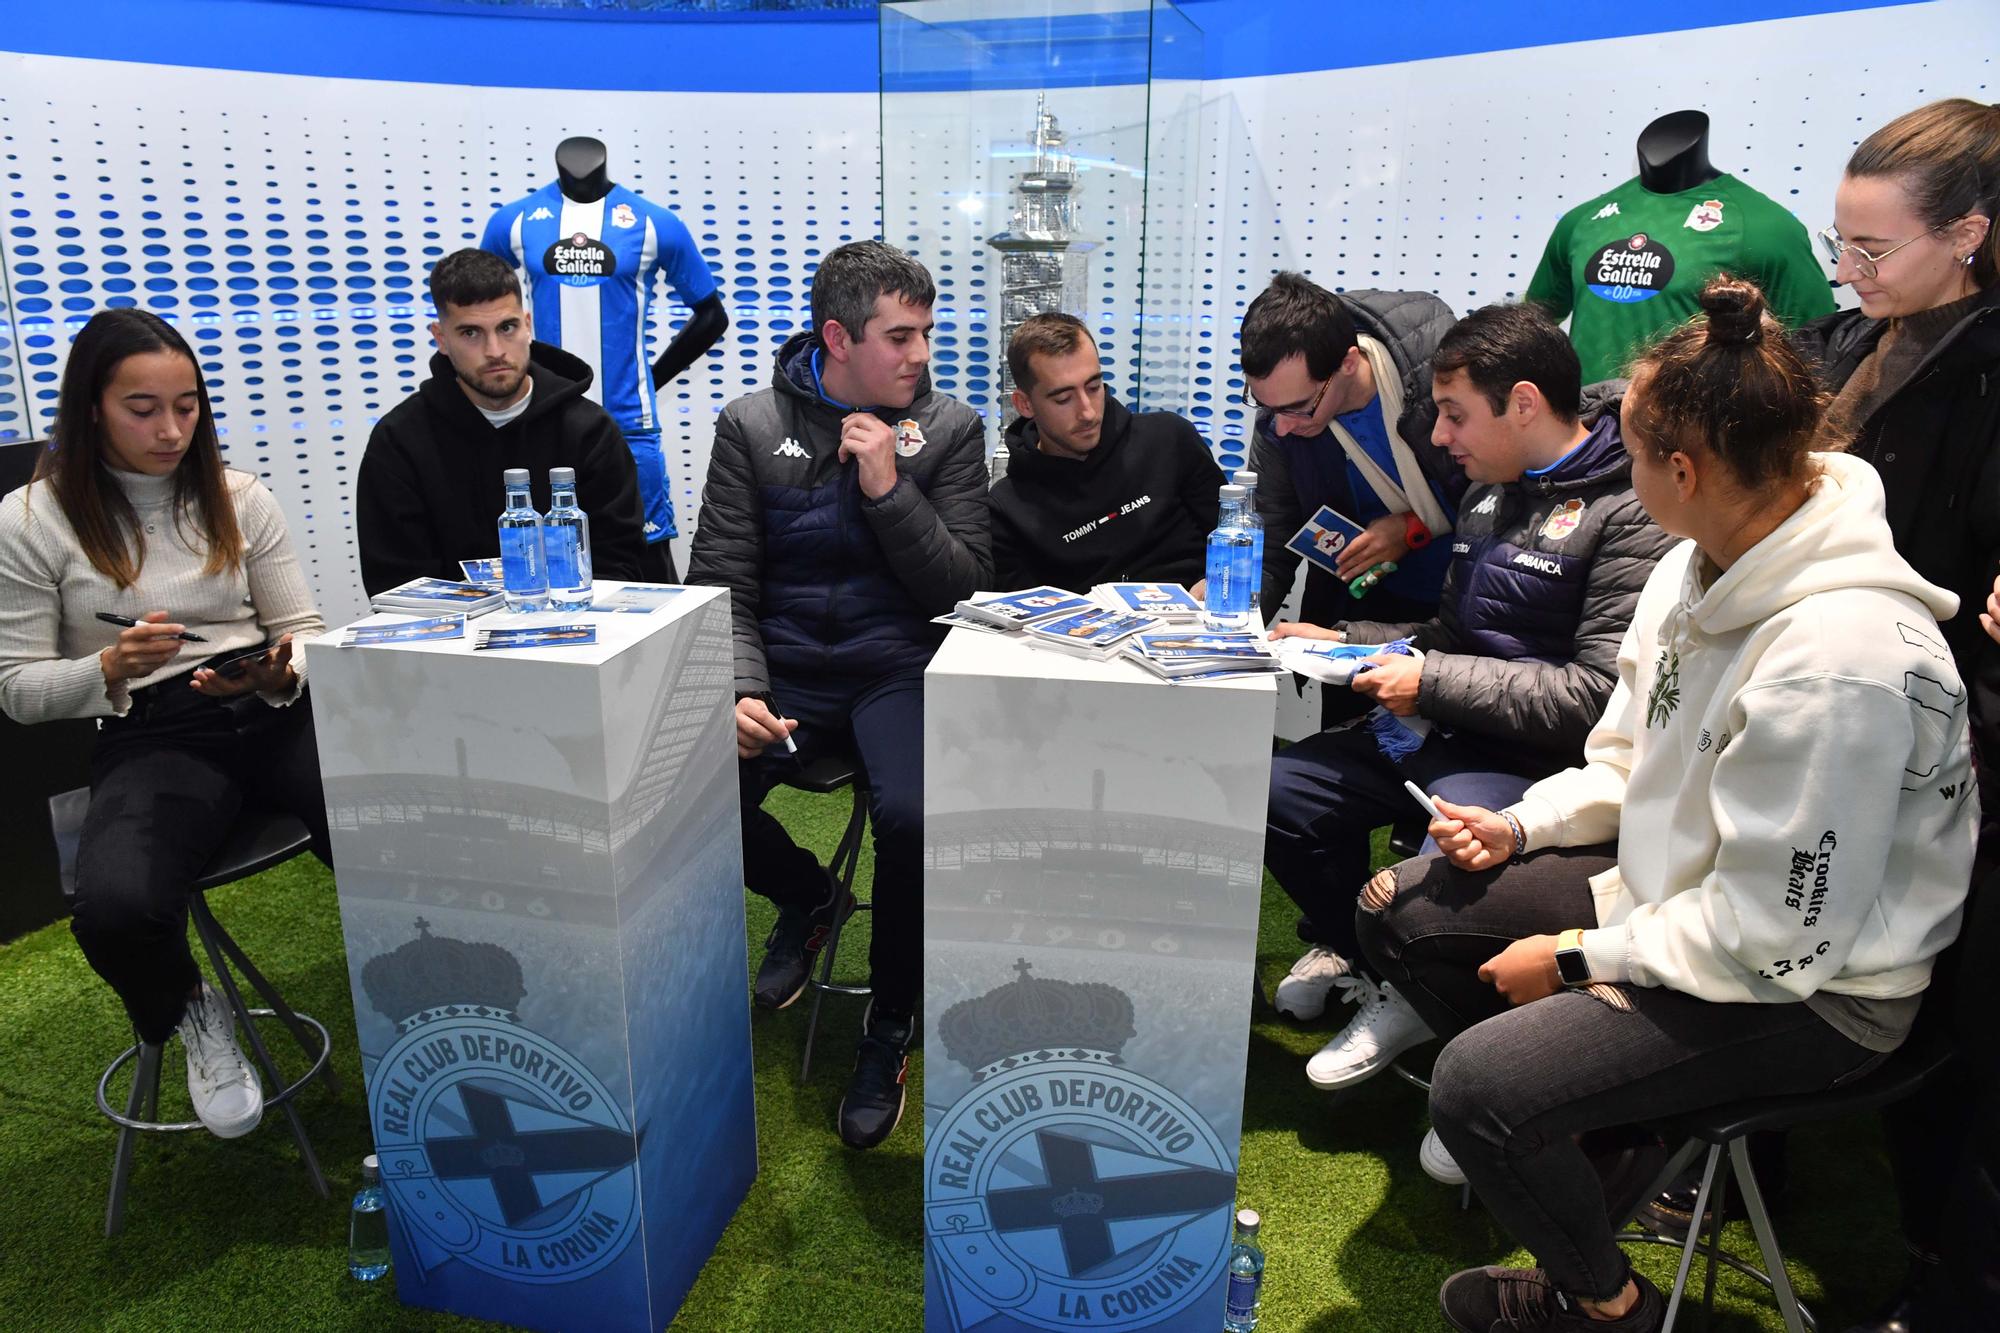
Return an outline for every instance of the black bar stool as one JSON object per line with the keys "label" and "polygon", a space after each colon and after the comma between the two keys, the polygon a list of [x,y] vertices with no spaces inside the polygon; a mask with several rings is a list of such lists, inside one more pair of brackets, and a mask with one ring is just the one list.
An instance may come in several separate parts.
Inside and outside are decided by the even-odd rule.
{"label": "black bar stool", "polygon": [[852,892],[858,866],[859,854],[867,823],[869,792],[866,775],[856,758],[850,755],[826,755],[802,765],[797,772],[784,780],[784,785],[816,794],[830,794],[850,785],[853,791],[850,818],[828,867],[836,883],[836,911],[829,935],[807,985],[812,994],[800,1078],[802,1083],[810,1080],[814,1043],[824,998],[828,993],[864,997],[872,994],[870,986],[836,983],[832,979],[841,935],[848,918],[856,912],[873,912],[873,901],[856,902]]}
{"label": "black bar stool", "polygon": [[[220,987],[249,1046],[266,1093],[265,1107],[282,1107],[315,1191],[324,1199],[329,1195],[327,1183],[294,1104],[296,1093],[317,1077],[337,1096],[342,1088],[328,1060],[331,1039],[321,1022],[293,1010],[216,919],[205,900],[206,891],[269,869],[307,850],[310,840],[305,826],[293,816],[245,812],[239,819],[196,883],[189,902],[190,915]],[[98,1081],[95,1100],[101,1113],[120,1127],[106,1214],[106,1237],[120,1233],[137,1133],[202,1130],[200,1121],[156,1122],[163,1045],[138,1042],[114,1059]],[[51,796],[49,806],[65,899],[74,900],[77,852],[91,794],[85,787]],[[285,1082],[252,1019],[275,1016],[290,1032],[311,1063],[301,1077]],[[123,1114],[113,1108],[108,1091],[117,1071],[136,1059],[137,1063]],[[271,1007],[248,1009],[225,957]]]}

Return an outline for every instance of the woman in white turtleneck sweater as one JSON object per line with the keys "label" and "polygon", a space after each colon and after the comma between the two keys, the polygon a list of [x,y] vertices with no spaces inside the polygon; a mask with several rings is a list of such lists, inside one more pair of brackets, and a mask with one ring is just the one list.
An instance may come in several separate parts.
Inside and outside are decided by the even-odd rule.
{"label": "woman in white turtleneck sweater", "polygon": [[[65,370],[51,444],[30,486],[0,499],[0,708],[20,723],[94,716],[101,728],[91,760],[92,802],[79,847],[72,929],[92,966],[117,991],[143,1041],[163,1044],[178,1028],[186,1048],[190,1092],[200,1121],[223,1138],[247,1133],[261,1117],[263,1092],[237,1046],[230,1010],[204,982],[185,940],[189,889],[245,804],[291,812],[308,825],[316,855],[328,860],[326,822],[309,707],[300,706],[305,664],[292,639],[323,631],[274,498],[256,478],[224,468],[206,389],[191,349],[170,325],[143,310],[101,311],[78,333]],[[134,622],[123,629],[102,614]]]}

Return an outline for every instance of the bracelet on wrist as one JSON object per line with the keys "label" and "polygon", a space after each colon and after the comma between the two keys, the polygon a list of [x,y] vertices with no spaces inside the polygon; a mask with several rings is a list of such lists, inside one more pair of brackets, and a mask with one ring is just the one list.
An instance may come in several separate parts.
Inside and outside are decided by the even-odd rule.
{"label": "bracelet on wrist", "polygon": [[1524,859],[1526,842],[1524,830],[1517,817],[1506,811],[1500,811],[1501,816],[1506,823],[1514,840],[1514,845],[1510,858],[1511,862]]}

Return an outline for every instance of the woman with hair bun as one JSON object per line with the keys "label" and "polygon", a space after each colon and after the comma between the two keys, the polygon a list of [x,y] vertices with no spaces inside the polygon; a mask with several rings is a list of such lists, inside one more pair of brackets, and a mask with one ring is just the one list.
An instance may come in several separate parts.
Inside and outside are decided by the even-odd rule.
{"label": "woman with hair bun", "polygon": [[1622,415],[1635,495],[1660,527],[1681,539],[1648,578],[1620,652],[1618,683],[1579,766],[1542,780],[1502,812],[1447,804],[1429,829],[1441,852],[1381,872],[1357,919],[1366,955],[1448,1042],[1434,1068],[1427,1161],[1448,1157],[1541,1268],[1467,1270],[1446,1281],[1439,1297],[1456,1329],[1659,1330],[1665,1315],[1661,1293],[1631,1268],[1612,1235],[1648,1180],[1600,1173],[1598,1148],[1621,1126],[1748,1098],[1822,1090],[1868,1071],[1906,1038],[1936,955],[1957,933],[1977,827],[1962,689],[1938,627],[1958,606],[1895,551],[1875,470],[1850,455],[1813,453],[1823,394],[1750,283],[1720,276],[1702,291],[1704,314],[1638,357]]}
{"label": "woman with hair bun", "polygon": [[91,802],[78,849],[72,930],[90,964],[119,995],[142,1041],[161,1045],[178,1030],[185,1047],[189,1091],[198,1120],[221,1138],[246,1134],[262,1116],[263,1090],[235,1040],[232,1011],[203,980],[186,941],[190,889],[245,804],[291,812],[310,829],[314,853],[328,860],[327,824],[310,709],[301,702],[304,664],[292,640],[324,631],[275,500],[256,477],[224,467],[206,386],[188,343],[157,315],[115,308],[93,316],[76,336],[63,375],[51,440],[30,485],[0,499],[0,708],[19,723],[94,717],[100,726],[91,758]]}

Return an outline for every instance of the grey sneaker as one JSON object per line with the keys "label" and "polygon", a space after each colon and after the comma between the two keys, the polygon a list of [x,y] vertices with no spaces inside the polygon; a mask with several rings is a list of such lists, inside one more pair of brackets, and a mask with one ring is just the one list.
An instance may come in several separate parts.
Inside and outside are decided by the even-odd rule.
{"label": "grey sneaker", "polygon": [[233,1016],[226,1002],[204,982],[199,996],[190,1001],[178,1028],[185,1048],[189,1092],[197,1118],[212,1134],[225,1139],[240,1137],[258,1126],[263,1108],[263,1093],[257,1075],[236,1043]]}

